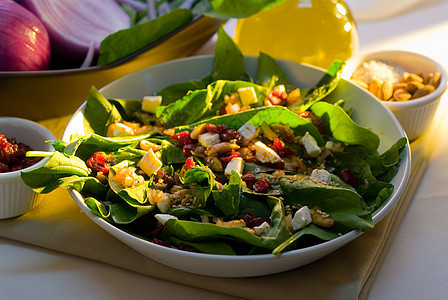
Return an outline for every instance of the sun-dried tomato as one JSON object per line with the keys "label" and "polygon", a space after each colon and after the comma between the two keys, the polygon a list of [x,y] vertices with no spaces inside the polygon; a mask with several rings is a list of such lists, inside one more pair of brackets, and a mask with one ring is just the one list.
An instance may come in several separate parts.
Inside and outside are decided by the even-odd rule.
{"label": "sun-dried tomato", "polygon": [[270,186],[270,181],[266,178],[265,177],[258,179],[254,184],[253,186],[253,190],[258,193],[266,193],[268,190]]}
{"label": "sun-dried tomato", "polygon": [[358,187],[358,182],[356,174],[355,175],[351,169],[344,169],[339,173],[339,177],[346,183],[355,188]]}
{"label": "sun-dried tomato", "polygon": [[195,163],[193,157],[188,157],[185,164],[185,169],[186,171],[193,167],[195,167]]}
{"label": "sun-dried tomato", "polygon": [[109,173],[110,165],[104,153],[102,152],[95,152],[86,162],[87,166],[93,170],[97,172],[101,172],[106,175]]}
{"label": "sun-dried tomato", "polygon": [[282,157],[285,157],[289,156],[294,155],[297,153],[292,148],[285,146],[285,143],[277,138],[277,139],[274,140],[273,143],[272,147],[274,151]]}
{"label": "sun-dried tomato", "polygon": [[17,143],[16,138],[12,138],[8,139],[5,135],[0,134],[0,173],[20,170],[28,167],[36,163],[42,159],[41,157],[29,158],[26,157],[26,152],[32,150],[30,147],[22,143]]}

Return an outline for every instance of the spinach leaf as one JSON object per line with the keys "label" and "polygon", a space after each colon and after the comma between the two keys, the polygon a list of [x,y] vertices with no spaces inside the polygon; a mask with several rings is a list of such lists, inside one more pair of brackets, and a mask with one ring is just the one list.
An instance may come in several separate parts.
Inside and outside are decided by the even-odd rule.
{"label": "spinach leaf", "polygon": [[317,102],[309,109],[321,118],[325,126],[326,133],[332,135],[337,140],[350,145],[362,145],[370,152],[375,152],[378,148],[380,140],[378,135],[366,128],[357,125],[346,113],[341,107],[324,102]]}
{"label": "spinach leaf", "polygon": [[101,42],[99,51],[98,64],[100,66],[112,63],[136,52],[164,37],[173,32],[177,29],[186,24],[192,20],[192,13],[190,10],[182,9],[175,9],[168,13],[141,24],[138,24],[129,28],[118,31],[109,35]]}
{"label": "spinach leaf", "polygon": [[315,236],[320,239],[326,241],[334,239],[338,237],[338,234],[322,228],[320,228],[312,224],[310,224],[310,225],[300,230],[273,250],[272,254],[279,254],[289,246],[291,245],[301,237],[305,235],[311,235]]}
{"label": "spinach leaf", "polygon": [[314,88],[310,89],[306,94],[303,102],[295,103],[288,106],[289,109],[295,112],[299,113],[307,110],[314,104],[321,100],[332,92],[337,86],[340,80],[343,69],[345,65],[345,62],[338,60],[334,60],[324,76],[321,79]]}
{"label": "spinach leaf", "polygon": [[254,14],[261,11],[268,9],[277,5],[283,2],[285,0],[247,0],[243,1],[239,0],[198,0],[193,9],[193,13],[200,15],[205,15],[214,18],[224,19],[233,18],[244,18]]}
{"label": "spinach leaf", "polygon": [[221,80],[240,80],[251,81],[249,76],[245,70],[244,65],[244,57],[241,51],[230,36],[228,36],[222,26],[218,30],[218,38],[216,44],[213,69],[211,76],[212,81]]}
{"label": "spinach leaf", "polygon": [[212,176],[211,172],[208,168],[204,167],[193,167],[185,172],[184,179],[184,183],[190,184],[190,193],[193,198],[193,206],[200,208],[205,206],[208,198],[215,184],[214,178]]}
{"label": "spinach leaf", "polygon": [[226,217],[237,214],[239,212],[240,200],[241,182],[241,178],[238,173],[232,170],[228,185],[225,185],[222,191],[214,190],[212,192],[213,199],[216,206],[223,212]]}
{"label": "spinach leaf", "polygon": [[107,131],[108,126],[116,121],[122,121],[122,117],[117,108],[106,99],[96,88],[92,86],[87,100],[83,115],[84,115],[84,125],[86,133],[93,132],[97,134],[105,136]]}
{"label": "spinach leaf", "polygon": [[226,227],[222,227],[211,223],[202,223],[180,220],[170,220],[166,221],[160,238],[165,239],[172,236],[179,238],[186,241],[205,241],[225,239],[231,238],[240,241],[259,247],[266,248],[266,245],[262,242],[261,238],[254,235],[243,228],[235,227],[230,228]]}
{"label": "spinach leaf", "polygon": [[260,51],[258,62],[258,68],[256,82],[261,85],[267,87],[271,90],[275,85],[284,84],[287,91],[291,91],[295,88],[286,74],[283,70],[278,64],[276,60],[267,54]]}
{"label": "spinach leaf", "polygon": [[135,118],[135,112],[139,111],[141,108],[142,100],[132,99],[108,99],[109,102],[117,108],[123,118],[128,121],[133,121]]}
{"label": "spinach leaf", "polygon": [[274,208],[273,206],[272,213],[270,219],[270,225],[271,229],[266,236],[262,236],[261,238],[266,247],[270,249],[274,249],[286,240],[290,238],[291,235],[285,220],[285,215],[284,211],[283,202],[278,198],[273,197],[269,197],[269,200],[275,203]]}
{"label": "spinach leaf", "polygon": [[[80,177],[88,177],[90,172],[84,161],[75,156],[67,156],[59,152],[54,152],[54,153],[46,164],[40,168],[24,171],[21,172],[21,177],[25,184],[41,193],[47,193],[58,187],[58,185],[63,184],[67,186],[69,181],[57,181],[62,178],[74,175]],[[74,186],[82,188],[83,185],[79,180]]]}
{"label": "spinach leaf", "polygon": [[156,95],[162,96],[162,101],[161,105],[164,106],[171,104],[184,97],[190,91],[206,89],[210,81],[208,77],[201,80],[191,80],[187,82],[180,83],[176,83],[168,86],[157,92]]}
{"label": "spinach leaf", "polygon": [[84,200],[86,204],[92,212],[94,214],[112,223],[119,224],[129,224],[133,222],[139,218],[153,211],[154,207],[153,205],[149,206],[142,206],[134,207],[130,206],[125,203],[121,202],[117,203],[103,203],[99,201],[92,197],[89,197]]}

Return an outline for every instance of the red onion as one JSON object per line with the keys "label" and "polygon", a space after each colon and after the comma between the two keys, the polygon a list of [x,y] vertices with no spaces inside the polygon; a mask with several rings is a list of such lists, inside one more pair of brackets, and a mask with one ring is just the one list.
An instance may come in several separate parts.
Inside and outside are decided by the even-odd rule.
{"label": "red onion", "polygon": [[54,53],[66,59],[73,59],[82,62],[88,52],[89,48],[93,42],[96,55],[102,40],[111,33],[130,27],[130,18],[115,0],[21,0],[21,4],[37,15],[42,21],[46,27],[50,36]]}
{"label": "red onion", "polygon": [[0,71],[36,71],[48,69],[50,62],[50,58],[51,54],[49,37],[46,29],[39,19],[29,11],[12,0],[0,0]]}

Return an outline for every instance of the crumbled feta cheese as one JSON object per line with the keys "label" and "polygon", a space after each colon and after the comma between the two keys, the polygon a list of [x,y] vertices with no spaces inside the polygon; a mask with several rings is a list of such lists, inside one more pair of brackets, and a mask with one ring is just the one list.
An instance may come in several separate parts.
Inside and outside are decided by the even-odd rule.
{"label": "crumbled feta cheese", "polygon": [[246,122],[243,126],[238,129],[238,133],[245,139],[250,140],[256,137],[257,133],[257,128],[250,124],[251,123]]}
{"label": "crumbled feta cheese", "polygon": [[141,109],[142,111],[155,114],[156,112],[157,106],[158,108],[161,104],[162,100],[162,96],[145,96],[143,99]]}
{"label": "crumbled feta cheese", "polygon": [[303,228],[309,224],[310,224],[312,220],[310,211],[308,207],[307,206],[303,206],[303,207],[296,211],[296,212],[292,220],[291,225],[294,230],[298,230]]}
{"label": "crumbled feta cheese", "polygon": [[246,87],[244,88],[240,88],[239,87],[238,92],[242,105],[249,105],[253,103],[257,103],[258,101],[257,96],[253,87]]}
{"label": "crumbled feta cheese", "polygon": [[125,136],[129,136],[134,134],[134,130],[130,127],[121,123],[115,123],[112,132],[112,136],[116,137]]}
{"label": "crumbled feta cheese", "polygon": [[264,236],[268,235],[269,232],[271,228],[269,224],[270,223],[264,222],[259,226],[257,226],[253,227],[255,235],[260,236]]}
{"label": "crumbled feta cheese", "polygon": [[244,159],[240,157],[235,157],[237,158],[233,158],[227,165],[224,172],[226,176],[230,176],[232,170],[237,172],[240,176],[241,177],[242,175]]}
{"label": "crumbled feta cheese", "polygon": [[311,180],[312,180],[315,182],[328,184],[330,182],[330,178],[331,172],[330,174],[327,170],[319,169],[314,169],[312,172],[311,176]]}
{"label": "crumbled feta cheese", "polygon": [[162,197],[161,197],[160,201],[157,202],[157,206],[159,210],[163,213],[167,212],[171,207],[172,203],[171,202],[171,195],[167,193],[163,193]]}
{"label": "crumbled feta cheese", "polygon": [[204,147],[208,147],[208,146],[216,144],[220,142],[220,138],[219,134],[215,133],[208,132],[198,136],[198,140],[200,144]]}
{"label": "crumbled feta cheese", "polygon": [[260,141],[257,141],[254,145],[256,153],[255,155],[258,160],[263,163],[274,163],[278,162],[283,161],[280,157],[275,151],[264,144]]}
{"label": "crumbled feta cheese", "polygon": [[302,143],[307,153],[310,157],[318,157],[321,152],[321,150],[317,143],[317,142],[313,136],[308,133],[310,132],[306,132],[306,133],[302,138]]}
{"label": "crumbled feta cheese", "polygon": [[168,214],[155,214],[155,217],[163,226],[166,222],[167,221],[171,219],[177,219],[175,220],[179,219],[175,216]]}
{"label": "crumbled feta cheese", "polygon": [[149,149],[142,158],[139,162],[138,165],[146,174],[150,176],[151,175],[158,171],[162,166],[162,162],[158,159],[152,149]]}

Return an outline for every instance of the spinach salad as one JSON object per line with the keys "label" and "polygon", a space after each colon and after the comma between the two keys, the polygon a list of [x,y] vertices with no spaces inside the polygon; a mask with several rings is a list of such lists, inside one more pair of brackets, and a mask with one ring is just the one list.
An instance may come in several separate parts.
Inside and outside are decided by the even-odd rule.
{"label": "spinach salad", "polygon": [[122,230],[154,243],[183,250],[214,254],[239,255],[277,253],[305,247],[333,239],[354,229],[366,231],[374,226],[372,214],[392,193],[394,186],[390,183],[398,168],[400,152],[407,143],[406,138],[401,138],[384,153],[378,153],[379,137],[368,129],[357,125],[350,117],[350,108],[346,108],[342,99],[335,104],[325,102],[325,98],[337,86],[344,63],[336,60],[315,87],[297,89],[274,59],[264,53],[260,53],[257,78],[251,78],[244,69],[244,58],[232,39],[220,28],[218,35],[213,70],[203,78],[171,85],[143,99],[107,99],[92,86],[84,111],[84,124],[88,134],[71,136],[70,141],[52,141],[55,153],[29,152],[28,156],[51,156],[47,164],[38,169],[22,172],[23,181],[39,193],[47,193],[57,188],[73,189],[82,193],[91,212]]}

